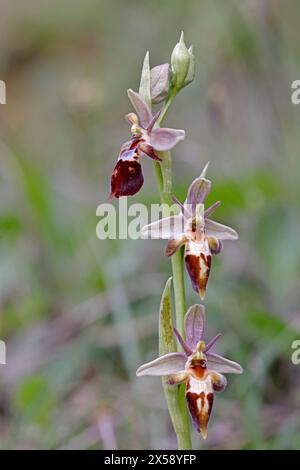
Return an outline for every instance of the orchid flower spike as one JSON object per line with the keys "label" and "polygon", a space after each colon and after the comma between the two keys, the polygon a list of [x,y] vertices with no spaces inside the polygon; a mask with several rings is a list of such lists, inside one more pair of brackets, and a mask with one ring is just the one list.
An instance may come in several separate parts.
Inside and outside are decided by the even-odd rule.
{"label": "orchid flower spike", "polygon": [[143,238],[164,239],[169,239],[166,249],[166,255],[171,256],[183,246],[185,246],[185,264],[191,280],[193,288],[200,296],[202,300],[204,299],[211,266],[211,255],[215,255],[220,253],[223,247],[222,242],[225,240],[234,240],[238,239],[238,235],[235,230],[227,226],[214,221],[209,218],[210,214],[220,205],[220,200],[205,210],[204,203],[205,199],[211,188],[211,181],[205,178],[208,164],[207,164],[200,176],[193,181],[189,188],[185,203],[181,204],[176,198],[173,198],[174,202],[182,209],[180,214],[164,218],[153,223],[143,227],[141,231]]}
{"label": "orchid flower spike", "polygon": [[138,93],[128,89],[128,96],[137,114],[133,113],[129,113],[126,118],[131,125],[132,138],[122,146],[118,159],[111,178],[111,189],[110,198],[116,197],[133,195],[139,191],[142,186],[144,181],[140,159],[141,155],[145,155],[156,161],[161,161],[161,158],[157,155],[156,151],[166,151],[170,150],[180,141],[184,139],[185,135],[185,131],[176,129],[164,128],[160,128],[155,125],[160,114],[160,111],[153,116],[149,107]]}
{"label": "orchid flower spike", "polygon": [[192,305],[186,314],[184,324],[185,328],[186,340],[185,341],[174,327],[174,332],[184,352],[177,352],[169,353],[139,367],[136,373],[137,376],[149,375],[154,376],[169,376],[167,384],[172,385],[177,385],[183,383],[187,386],[185,394],[191,418],[196,429],[205,440],[207,436],[207,428],[213,405],[215,391],[223,391],[227,384],[226,378],[222,374],[232,373],[240,374],[244,371],[239,364],[210,351],[212,347],[220,337],[219,334],[207,343],[203,342],[205,319],[205,310],[203,305]]}

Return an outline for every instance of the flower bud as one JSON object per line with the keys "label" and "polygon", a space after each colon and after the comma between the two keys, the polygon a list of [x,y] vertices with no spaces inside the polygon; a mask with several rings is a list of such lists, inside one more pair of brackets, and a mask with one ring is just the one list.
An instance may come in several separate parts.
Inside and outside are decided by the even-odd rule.
{"label": "flower bud", "polygon": [[179,42],[176,45],[172,53],[171,60],[172,74],[172,82],[173,86],[179,90],[185,86],[193,80],[194,76],[194,71],[195,67],[194,62],[194,56],[192,48],[187,49],[184,40],[184,33],[182,32]]}
{"label": "flower bud", "polygon": [[169,93],[170,85],[170,68],[168,62],[157,66],[151,69],[150,76],[150,81],[151,99],[153,104],[157,104],[165,100]]}
{"label": "flower bud", "polygon": [[189,84],[194,80],[195,74],[195,57],[193,53],[193,48],[192,44],[188,50],[188,51],[190,55],[190,62],[188,71],[183,86],[187,86]]}

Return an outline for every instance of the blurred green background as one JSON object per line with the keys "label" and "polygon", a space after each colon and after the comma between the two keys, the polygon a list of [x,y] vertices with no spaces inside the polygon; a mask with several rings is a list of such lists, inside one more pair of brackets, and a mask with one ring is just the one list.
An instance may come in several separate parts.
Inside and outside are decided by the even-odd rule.
{"label": "blurred green background", "polygon": [[[0,107],[0,338],[7,342],[7,365],[0,366],[0,447],[12,449],[105,449],[174,448],[176,444],[159,379],[134,377],[138,365],[157,356],[157,316],[161,291],[170,272],[170,262],[163,257],[164,241],[101,241],[96,238],[96,207],[108,198],[110,177],[121,143],[128,139],[128,126],[122,116],[131,110],[125,89],[137,89],[143,56],[149,48],[152,67],[168,60],[183,28],[187,44],[193,43],[198,67],[195,81],[178,95],[165,123],[169,126],[187,129],[187,139],[174,150],[174,191],[182,201],[188,186],[209,159],[213,189],[208,201],[223,200],[214,218],[237,229],[241,237],[237,243],[228,242],[221,257],[215,257],[206,300],[207,338],[221,331],[224,335],[215,350],[243,364],[245,371],[242,376],[230,376],[228,389],[217,397],[205,445],[194,432],[194,448],[275,449],[300,448],[300,367],[291,363],[291,342],[300,337],[299,296],[300,108],[291,104],[291,82],[300,78],[299,0],[102,0],[65,0],[23,1],[1,0],[0,78],[7,84],[7,104]],[[144,159],[145,186],[130,202],[158,202],[151,160]],[[188,304],[199,302],[187,281]]]}

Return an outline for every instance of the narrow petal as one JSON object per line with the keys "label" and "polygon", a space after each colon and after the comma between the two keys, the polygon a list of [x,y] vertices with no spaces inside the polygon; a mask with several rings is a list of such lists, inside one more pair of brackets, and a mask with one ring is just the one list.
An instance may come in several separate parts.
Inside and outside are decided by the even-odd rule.
{"label": "narrow petal", "polygon": [[141,231],[143,238],[160,239],[167,239],[176,238],[182,234],[184,230],[184,219],[181,213],[177,215],[168,217],[159,220],[151,224],[144,226]]}
{"label": "narrow petal", "polygon": [[191,218],[192,216],[187,210],[187,208],[180,202],[176,196],[172,195],[171,198],[174,203],[179,207],[183,215],[187,218]]}
{"label": "narrow petal", "polygon": [[149,107],[144,101],[139,94],[130,89],[127,92],[129,100],[131,101],[131,103],[139,117],[141,124],[144,129],[148,129],[147,128],[151,121],[153,117],[151,111]]}
{"label": "narrow petal", "polygon": [[153,147],[143,142],[139,144],[139,149],[147,156],[156,161],[160,161],[161,162],[162,160],[154,151]]}
{"label": "narrow petal", "polygon": [[237,240],[238,238],[238,233],[233,229],[227,226],[209,219],[205,219],[205,225],[206,235],[209,237],[214,237],[218,239],[219,240]]}
{"label": "narrow petal", "polygon": [[182,337],[178,330],[174,327],[174,331],[175,335],[178,340],[184,351],[187,356],[191,355],[193,352],[193,351],[188,345],[184,339]]}
{"label": "narrow petal", "polygon": [[151,121],[150,122],[147,127],[147,131],[149,134],[152,130],[161,113],[162,113],[163,108],[161,108],[161,109],[157,111],[157,113],[153,116]]}
{"label": "narrow petal", "polygon": [[181,248],[188,240],[184,234],[183,234],[177,238],[169,240],[166,247],[165,254],[167,256],[171,256]]}
{"label": "narrow petal", "polygon": [[206,353],[207,361],[207,369],[211,371],[218,372],[222,374],[225,373],[230,373],[241,374],[243,371],[242,367],[237,363],[228,359],[225,358],[217,354],[209,352]]}
{"label": "narrow petal", "polygon": [[204,353],[208,352],[216,342],[220,339],[221,335],[222,334],[218,334],[207,343],[205,349],[204,348]]}
{"label": "narrow petal", "polygon": [[206,219],[211,213],[212,213],[221,205],[221,201],[216,201],[213,205],[206,209],[204,215]]}
{"label": "narrow petal", "polygon": [[184,370],[186,361],[186,357],[184,353],[169,353],[156,359],[139,367],[136,373],[137,376],[149,375],[152,376],[163,376],[176,374]]}
{"label": "narrow petal", "polygon": [[196,210],[197,204],[201,204],[204,202],[207,195],[210,191],[211,187],[211,181],[205,178],[197,177],[192,183],[189,188],[185,204],[191,213],[194,215]]}
{"label": "narrow petal", "polygon": [[128,150],[122,151],[115,167],[112,174],[111,181],[111,189],[110,198],[114,197],[118,198],[121,196],[128,196],[133,195],[139,191],[143,184],[144,180],[141,166],[139,162],[139,157],[136,148],[132,150]]}
{"label": "narrow petal", "polygon": [[184,139],[185,135],[185,131],[181,130],[166,128],[159,128],[151,130],[153,131],[150,134],[150,143],[152,147],[156,150],[161,151],[166,151],[170,150],[180,141]]}
{"label": "narrow petal", "polygon": [[186,314],[184,324],[186,335],[186,341],[189,347],[192,351],[196,350],[197,343],[203,338],[205,321],[205,306],[197,304],[192,306],[191,306]]}

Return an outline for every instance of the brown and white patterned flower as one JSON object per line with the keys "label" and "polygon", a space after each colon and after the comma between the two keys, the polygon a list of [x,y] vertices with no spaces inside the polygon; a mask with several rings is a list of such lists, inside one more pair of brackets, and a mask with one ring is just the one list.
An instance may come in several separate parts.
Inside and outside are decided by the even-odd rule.
{"label": "brown and white patterned flower", "polygon": [[157,155],[156,151],[166,151],[170,150],[180,141],[184,139],[185,135],[185,131],[176,129],[164,128],[158,128],[156,124],[160,111],[153,116],[149,107],[138,93],[128,89],[128,96],[137,114],[130,113],[125,117],[131,125],[132,138],[122,146],[117,162],[112,174],[111,181],[111,189],[110,198],[116,197],[133,195],[139,191],[142,186],[144,181],[140,159],[143,154],[157,161],[161,161],[161,158]]}
{"label": "brown and white patterned flower", "polygon": [[185,327],[186,339],[185,341],[174,327],[175,334],[184,352],[179,352],[169,353],[141,366],[136,372],[137,376],[149,375],[156,376],[169,376],[168,381],[168,385],[177,385],[185,382],[186,388],[185,395],[192,420],[195,427],[205,440],[207,436],[207,428],[213,405],[215,391],[223,391],[227,385],[227,381],[223,374],[231,373],[240,374],[244,371],[239,364],[223,357],[210,351],[212,347],[220,337],[219,334],[206,344],[203,340],[205,319],[205,310],[203,305],[193,305],[188,311],[185,317]]}
{"label": "brown and white patterned flower", "polygon": [[176,198],[173,198],[174,202],[182,209],[180,214],[164,218],[144,227],[141,232],[144,238],[163,239],[169,239],[165,252],[167,256],[171,256],[184,245],[185,247],[185,264],[191,280],[193,289],[199,294],[202,300],[204,299],[211,266],[211,256],[221,253],[223,240],[234,240],[238,239],[238,235],[235,230],[227,226],[214,221],[209,218],[210,214],[220,205],[220,200],[205,210],[204,203],[205,199],[211,188],[211,181],[205,178],[208,165],[207,164],[200,176],[193,181],[189,188],[185,203],[181,204]]}

